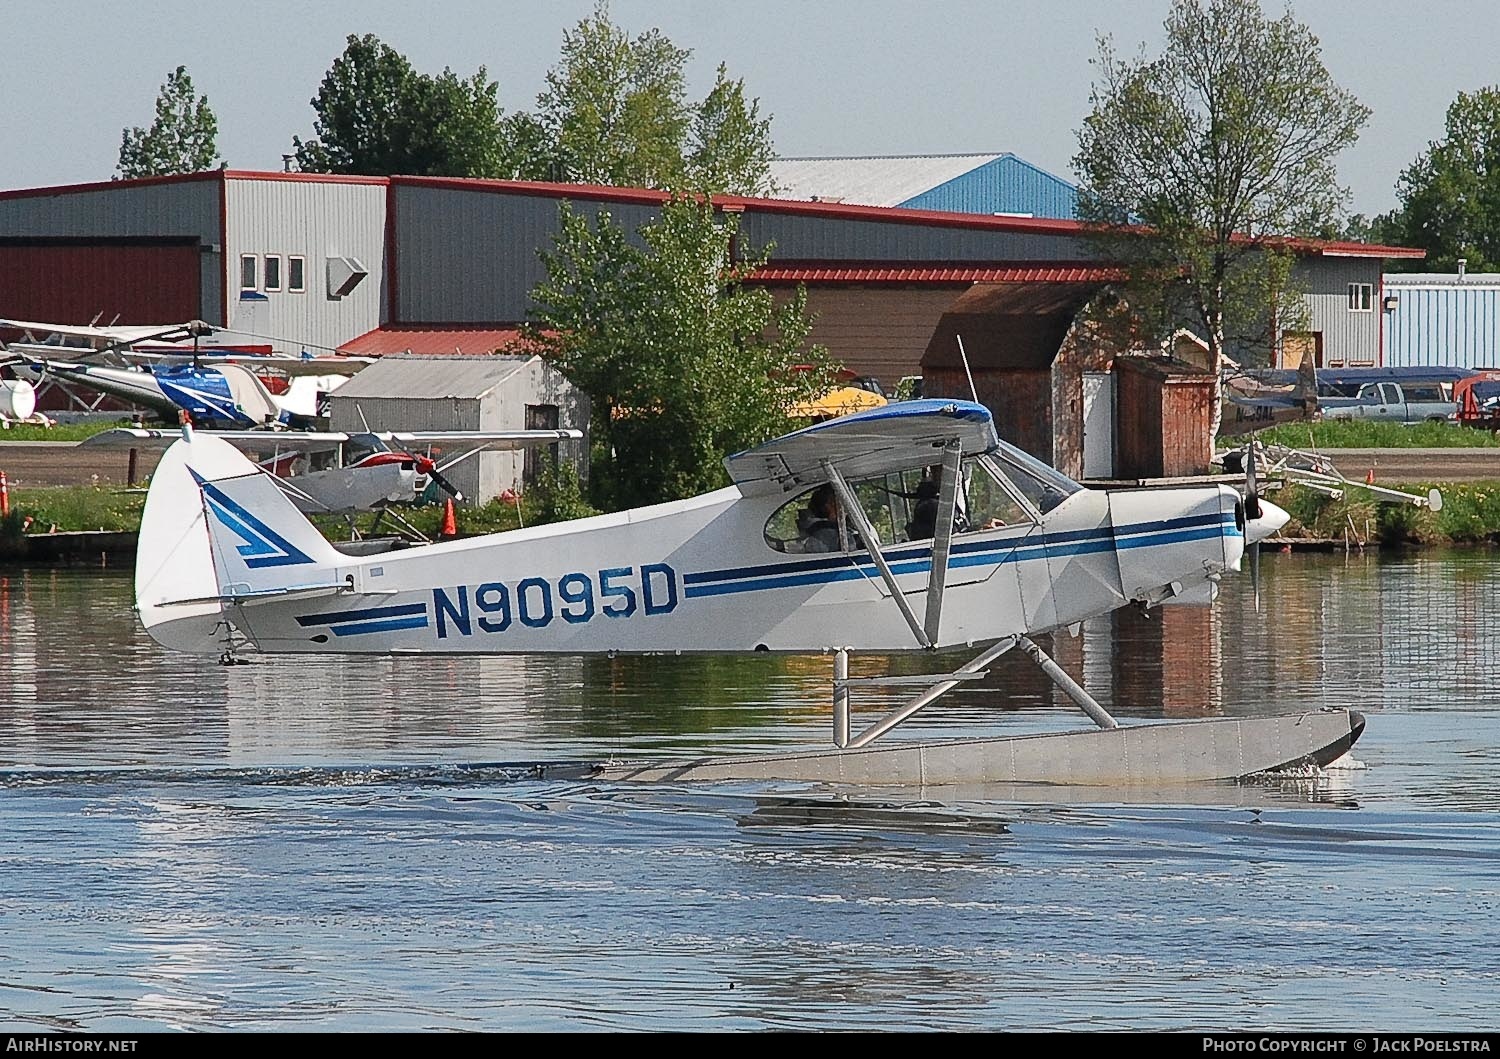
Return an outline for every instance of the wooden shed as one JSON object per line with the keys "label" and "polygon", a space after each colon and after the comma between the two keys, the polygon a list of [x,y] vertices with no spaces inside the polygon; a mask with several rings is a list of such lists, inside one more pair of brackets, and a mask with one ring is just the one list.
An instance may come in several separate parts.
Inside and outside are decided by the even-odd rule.
{"label": "wooden shed", "polygon": [[1201,368],[1169,357],[1155,356],[1120,356],[1113,361],[1117,378],[1116,475],[1121,478],[1156,478],[1209,474],[1212,455],[1210,432],[1214,396],[1213,375]]}

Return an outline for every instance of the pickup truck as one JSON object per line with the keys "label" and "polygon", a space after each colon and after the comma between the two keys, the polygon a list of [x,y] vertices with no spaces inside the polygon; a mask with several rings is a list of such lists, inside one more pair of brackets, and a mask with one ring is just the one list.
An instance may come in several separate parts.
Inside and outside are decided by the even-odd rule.
{"label": "pickup truck", "polygon": [[1451,387],[1436,382],[1372,382],[1361,385],[1354,397],[1319,397],[1317,403],[1320,414],[1326,419],[1366,419],[1391,422],[1412,423],[1427,421],[1448,422],[1458,411],[1458,403],[1453,399]]}

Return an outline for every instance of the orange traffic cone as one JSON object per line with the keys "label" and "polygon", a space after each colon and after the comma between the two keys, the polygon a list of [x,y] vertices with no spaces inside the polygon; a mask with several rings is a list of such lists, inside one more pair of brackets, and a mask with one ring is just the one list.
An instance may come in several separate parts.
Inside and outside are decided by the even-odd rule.
{"label": "orange traffic cone", "polygon": [[451,497],[446,500],[443,517],[438,537],[447,538],[457,537],[457,531],[454,502]]}
{"label": "orange traffic cone", "polygon": [[1372,466],[1367,473],[1366,484],[1374,484],[1375,480],[1375,473]]}

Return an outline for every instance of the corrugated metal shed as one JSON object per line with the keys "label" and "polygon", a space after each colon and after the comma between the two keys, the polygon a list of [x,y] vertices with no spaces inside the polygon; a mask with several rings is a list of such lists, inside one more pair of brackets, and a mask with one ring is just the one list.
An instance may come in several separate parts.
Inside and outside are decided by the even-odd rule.
{"label": "corrugated metal shed", "polygon": [[1442,365],[1467,368],[1500,367],[1500,273],[1437,273],[1386,274],[1382,301],[1394,298],[1394,308],[1384,312],[1386,327],[1384,363],[1389,366],[1415,366]]}
{"label": "corrugated metal shed", "polygon": [[[452,430],[485,431],[543,428],[576,428],[585,432],[585,440],[553,446],[558,458],[572,464],[581,479],[586,478],[589,402],[586,396],[539,356],[388,356],[365,368],[331,394],[331,425],[334,430]],[[447,475],[466,497],[466,503],[482,503],[508,489],[524,488],[537,460],[519,452],[485,452],[460,462]],[[447,455],[464,450],[460,442]]]}
{"label": "corrugated metal shed", "polygon": [[415,357],[394,356],[384,358],[362,370],[336,391],[335,397],[343,399],[376,398],[482,400],[534,358],[523,356],[446,357],[442,356]]}
{"label": "corrugated metal shed", "polygon": [[772,178],[781,189],[780,198],[969,213],[1070,219],[1076,216],[1077,190],[1073,184],[1010,153],[944,155],[781,159],[772,163]]}

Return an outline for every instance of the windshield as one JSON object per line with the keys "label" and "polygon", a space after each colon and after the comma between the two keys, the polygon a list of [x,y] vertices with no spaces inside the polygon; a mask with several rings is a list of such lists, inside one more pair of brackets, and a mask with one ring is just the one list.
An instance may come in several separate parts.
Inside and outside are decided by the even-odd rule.
{"label": "windshield", "polygon": [[1006,476],[1037,509],[1044,514],[1050,511],[1069,496],[1081,490],[1082,486],[1045,463],[1007,443],[1002,442],[992,455]]}
{"label": "windshield", "polygon": [[[880,547],[933,539],[939,513],[943,467],[936,465],[850,481],[850,486],[874,532]],[[1044,488],[1027,472],[1003,471],[987,463],[985,457],[963,459],[955,497],[953,532],[960,535],[1028,524],[1034,519],[1011,489],[1027,497],[1044,495]],[[831,484],[824,483],[783,504],[768,520],[764,532],[767,545],[778,551],[797,553],[863,550],[865,546]],[[1067,494],[1056,487],[1058,501]],[[1061,480],[1076,490],[1077,485]]]}

